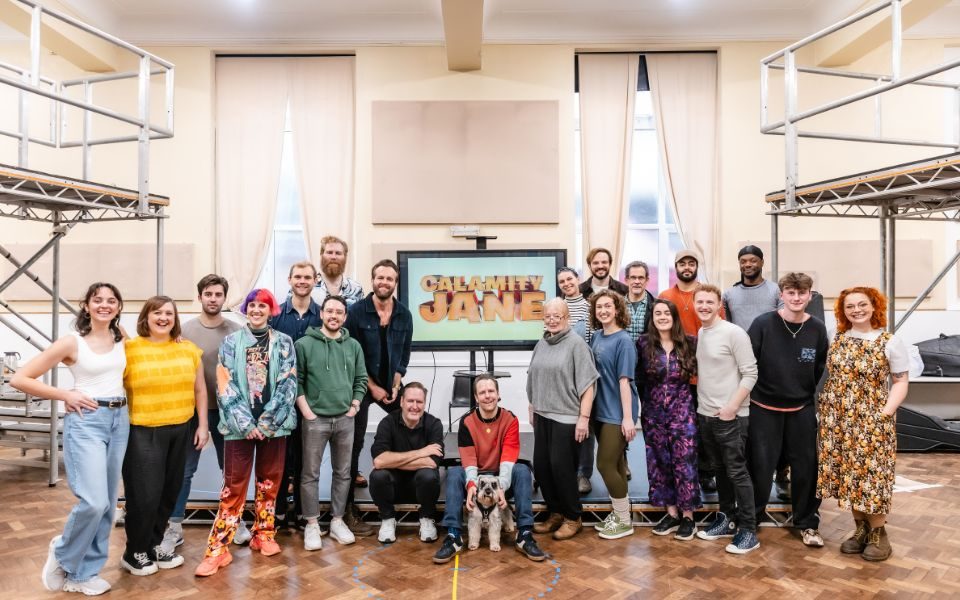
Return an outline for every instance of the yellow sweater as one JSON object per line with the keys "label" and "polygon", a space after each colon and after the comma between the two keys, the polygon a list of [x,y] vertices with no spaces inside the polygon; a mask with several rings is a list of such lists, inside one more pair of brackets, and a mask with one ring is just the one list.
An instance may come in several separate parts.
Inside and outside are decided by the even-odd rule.
{"label": "yellow sweater", "polygon": [[127,341],[125,347],[127,364],[124,373],[124,385],[126,389],[129,411],[129,420],[132,425],[153,427],[186,423],[193,415],[195,410],[194,386],[201,358],[202,352],[194,343],[185,340],[178,343],[173,341],[157,343],[143,337],[138,337]]}

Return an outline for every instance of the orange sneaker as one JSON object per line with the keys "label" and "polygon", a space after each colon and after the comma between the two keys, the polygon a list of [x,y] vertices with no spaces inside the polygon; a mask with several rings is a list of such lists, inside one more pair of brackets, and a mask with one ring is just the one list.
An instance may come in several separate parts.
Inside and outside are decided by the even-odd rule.
{"label": "orange sneaker", "polygon": [[263,556],[272,556],[280,553],[281,549],[278,543],[272,539],[263,538],[259,536],[255,536],[250,542],[250,548],[253,550],[259,550]]}
{"label": "orange sneaker", "polygon": [[195,576],[202,577],[206,577],[214,575],[219,569],[228,566],[232,561],[232,556],[229,551],[225,550],[224,552],[216,556],[209,556],[205,557],[195,570]]}

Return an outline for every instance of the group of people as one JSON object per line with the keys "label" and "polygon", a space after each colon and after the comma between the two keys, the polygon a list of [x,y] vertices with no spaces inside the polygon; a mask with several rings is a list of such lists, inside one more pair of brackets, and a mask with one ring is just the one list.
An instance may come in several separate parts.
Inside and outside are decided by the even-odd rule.
{"label": "group of people", "polygon": [[[446,467],[443,542],[433,561],[446,563],[462,550],[462,512],[476,508],[479,476],[495,475],[499,506],[515,503],[517,550],[535,562],[546,558],[533,533],[568,539],[581,531],[581,494],[588,492],[595,459],[614,508],[596,528],[601,539],[632,535],[626,451],[641,424],[652,503],[667,511],[652,533],[684,540],[732,538],[727,551],[744,554],[759,546],[756,533],[778,465],[790,467],[795,524],[807,546],[823,546],[818,527],[820,498],[835,497],[852,511],[857,530],[840,550],[881,561],[891,554],[884,526],[890,507],[896,442],[893,415],[907,392],[907,356],[903,342],[885,331],[885,298],[872,288],[845,289],[836,302],[838,332],[831,345],[822,321],[806,313],[813,281],[803,273],[787,273],[776,286],[762,279],[762,252],[751,245],[740,252],[741,281],[727,292],[696,282],[700,256],[686,249],[676,255],[677,284],[656,298],[646,287],[650,269],[640,261],[627,265],[625,285],[611,276],[611,253],[599,247],[588,255],[591,276],[581,283],[574,269],[561,269],[556,280],[563,295],[544,304],[544,336],[533,351],[526,386],[534,437],[532,469],[520,459],[519,419],[501,405],[497,379],[484,374],[473,381],[476,409],[461,418],[457,440],[460,465]],[[223,477],[218,511],[196,576],[211,576],[231,563],[230,544],[245,544],[267,556],[278,554],[277,528],[302,526],[305,550],[322,548],[318,491],[322,457],[329,444],[332,469],[329,536],[344,545],[375,532],[353,507],[355,488],[368,486],[380,513],[379,542],[396,541],[396,502],[418,503],[421,541],[438,540],[434,511],[440,494],[444,439],[442,423],[426,410],[427,389],[417,381],[401,385],[410,359],[413,324],[411,312],[394,297],[400,271],[392,260],[380,260],[371,270],[371,293],[344,274],[348,243],[331,235],[322,240],[320,274],[310,262],[298,262],[289,269],[290,296],[281,304],[267,289],[253,289],[239,305],[245,326],[223,317],[229,282],[213,273],[197,283],[200,317],[181,325],[175,301],[159,295],[144,302],[133,338],[121,328],[122,294],[112,283],[93,283],[84,296],[75,329],[17,371],[11,384],[27,393],[64,402],[64,459],[69,485],[78,498],[62,534],[52,539],[41,577],[45,588],[98,595],[111,588],[98,574],[105,563],[120,481],[124,481],[126,546],[119,564],[140,577],[181,566],[182,522],[200,452],[211,436]],[[702,506],[700,468],[715,476],[720,508],[712,522],[698,532],[692,512]],[[374,467],[367,478],[359,469],[369,411],[374,403],[385,411],[370,449]],[[71,390],[53,388],[37,379],[60,363],[67,365],[75,380]],[[546,521],[534,523],[532,496],[534,476],[550,513]],[[254,519],[249,529],[242,519],[251,475],[255,478]],[[818,403],[817,387],[825,368],[829,373]]]}
{"label": "group of people", "polygon": [[[787,273],[775,284],[762,278],[763,250],[750,244],[738,252],[741,280],[726,291],[697,281],[701,258],[695,250],[680,250],[675,257],[677,283],[656,297],[646,289],[650,269],[640,261],[625,266],[626,285],[610,277],[611,252],[596,247],[587,256],[591,276],[581,283],[574,269],[562,268],[557,279],[564,298],[548,302],[544,308],[545,334],[534,351],[526,384],[535,438],[534,472],[551,515],[535,529],[565,540],[581,530],[579,493],[588,491],[593,448],[591,437],[596,435],[596,464],[614,507],[605,521],[596,525],[600,538],[613,539],[632,534],[625,448],[635,438],[638,417],[645,445],[650,504],[664,507],[666,513],[651,532],[682,540],[731,538],[725,550],[740,555],[758,548],[757,525],[764,515],[776,473],[788,471],[794,523],[805,546],[823,547],[818,513],[822,498],[834,497],[853,514],[855,532],[841,547],[843,553],[860,553],[865,560],[884,560],[892,554],[884,523],[890,511],[896,447],[895,414],[907,393],[909,358],[904,341],[886,331],[886,298],[873,287],[853,287],[842,291],[834,304],[838,331],[831,342],[822,319],[809,314],[813,279],[804,273]],[[692,513],[702,506],[702,488],[713,477],[720,509],[699,532]]]}

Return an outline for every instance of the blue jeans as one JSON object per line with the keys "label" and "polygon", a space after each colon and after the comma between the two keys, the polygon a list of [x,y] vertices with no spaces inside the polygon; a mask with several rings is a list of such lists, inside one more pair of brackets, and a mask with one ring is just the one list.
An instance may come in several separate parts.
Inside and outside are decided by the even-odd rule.
{"label": "blue jeans", "polygon": [[[512,499],[515,507],[515,517],[518,530],[533,528],[534,520],[532,509],[532,475],[530,469],[526,464],[514,464],[511,477],[511,484],[506,496],[508,500]],[[441,523],[444,527],[462,529],[462,516],[466,492],[466,476],[464,468],[459,466],[447,468],[446,472],[444,517]]]}
{"label": "blue jeans", "polygon": [[[187,450],[183,481],[181,489],[169,521],[179,523],[184,520],[186,506],[191,490],[193,477],[198,467],[202,449],[197,450],[193,444],[193,439],[198,423],[195,415],[191,422],[190,444]],[[219,410],[211,409],[208,413],[208,424],[210,433],[214,443],[219,467],[223,471],[223,437],[217,429],[219,422]]]}
{"label": "blue jeans", "polygon": [[109,539],[114,520],[123,459],[128,440],[129,422],[127,406],[116,408],[99,407],[95,410],[84,410],[82,416],[74,412],[68,413],[64,419],[63,434],[64,463],[70,488],[79,501],[71,510],[59,542],[55,548],[55,557],[70,581],[84,582],[98,575],[108,556]]}

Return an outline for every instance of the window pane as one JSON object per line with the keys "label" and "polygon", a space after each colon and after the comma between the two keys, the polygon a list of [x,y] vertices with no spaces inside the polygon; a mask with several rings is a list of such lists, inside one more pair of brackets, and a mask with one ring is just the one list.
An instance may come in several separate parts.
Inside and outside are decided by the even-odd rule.
{"label": "window pane", "polygon": [[306,259],[307,251],[303,231],[282,231],[276,230],[274,234],[274,240],[273,249],[275,274],[272,289],[278,298],[285,298],[290,289],[287,280],[290,265]]}
{"label": "window pane", "polygon": [[650,268],[650,279],[647,287],[652,290],[657,290],[656,283],[657,264],[659,252],[658,245],[659,232],[655,229],[627,229],[622,260],[617,272],[617,276],[622,282],[625,278],[623,269],[625,265],[637,259],[648,264]]}
{"label": "window pane", "polygon": [[295,166],[293,136],[292,132],[285,132],[281,157],[280,178],[278,188],[278,201],[276,221],[276,227],[291,227],[302,228],[301,212],[296,170]]}
{"label": "window pane", "polygon": [[629,224],[655,224],[659,222],[658,207],[659,185],[660,181],[656,134],[651,130],[634,130],[631,162],[629,220]]}
{"label": "window pane", "polygon": [[574,133],[574,157],[575,163],[574,167],[575,187],[575,220],[574,224],[575,232],[575,246],[573,250],[573,256],[568,257],[569,265],[579,269],[584,255],[582,246],[583,242],[583,210],[582,175],[581,170],[582,166],[581,151],[581,133],[578,127]]}

